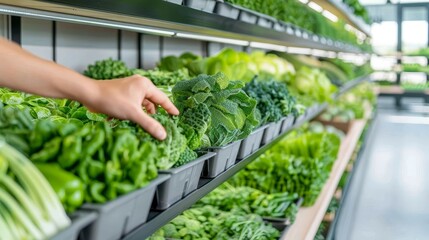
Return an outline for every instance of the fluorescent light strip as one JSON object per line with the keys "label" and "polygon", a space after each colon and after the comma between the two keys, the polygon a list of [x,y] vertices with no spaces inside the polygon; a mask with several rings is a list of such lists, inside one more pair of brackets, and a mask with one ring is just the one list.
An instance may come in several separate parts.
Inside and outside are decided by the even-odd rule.
{"label": "fluorescent light strip", "polygon": [[323,17],[324,15],[325,17],[333,22],[337,22],[338,21],[338,17],[332,13],[327,10],[324,10],[322,13]]}
{"label": "fluorescent light strip", "polygon": [[246,46],[250,44],[249,43],[248,41],[238,40],[233,39],[216,37],[202,35],[183,33],[178,33],[174,36],[181,38],[186,38],[191,39],[208,41],[224,43],[236,45]]}
{"label": "fluorescent light strip", "polygon": [[320,13],[321,12],[323,11],[323,8],[319,5],[316,3],[312,1],[308,3],[308,6],[314,10]]}
{"label": "fluorescent light strip", "polygon": [[409,116],[389,116],[385,118],[387,121],[392,123],[411,124],[416,124],[429,125],[429,117],[425,117]]}
{"label": "fluorescent light strip", "polygon": [[328,52],[324,50],[314,49],[313,48],[311,55],[318,57],[326,57],[328,56]]}
{"label": "fluorescent light strip", "polygon": [[345,24],[345,29],[348,31],[353,31],[354,29],[355,28],[348,24]]}
{"label": "fluorescent light strip", "polygon": [[330,58],[337,58],[337,53],[332,51],[328,51],[327,57]]}
{"label": "fluorescent light strip", "polygon": [[304,48],[292,47],[288,47],[287,52],[290,53],[294,54],[309,55],[312,53],[312,49],[308,48]]}
{"label": "fluorescent light strip", "polygon": [[250,47],[259,48],[264,49],[277,51],[282,52],[286,52],[287,50],[287,48],[288,47],[279,45],[271,44],[256,42],[250,42]]}
{"label": "fluorescent light strip", "polygon": [[89,25],[116,28],[133,31],[154,34],[156,35],[171,36],[175,35],[173,31],[167,31],[154,29],[150,28],[142,27],[136,25],[124,23],[117,23],[112,21],[102,20],[95,19],[77,16],[73,16],[73,17],[63,14],[52,13],[46,14],[43,11],[31,10],[31,12],[27,10],[22,10],[19,8],[15,8],[3,6],[0,6],[0,13],[8,15],[15,15],[43,19],[50,20],[67,22],[81,24],[85,24]]}

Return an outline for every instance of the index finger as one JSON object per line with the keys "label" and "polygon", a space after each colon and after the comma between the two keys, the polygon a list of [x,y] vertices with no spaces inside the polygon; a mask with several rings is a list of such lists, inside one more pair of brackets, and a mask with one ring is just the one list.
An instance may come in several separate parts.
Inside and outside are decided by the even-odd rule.
{"label": "index finger", "polygon": [[159,105],[165,109],[168,113],[174,115],[178,115],[179,111],[176,107],[170,100],[165,93],[160,90],[152,84],[151,83],[151,87],[148,88],[148,91],[146,97],[152,102]]}

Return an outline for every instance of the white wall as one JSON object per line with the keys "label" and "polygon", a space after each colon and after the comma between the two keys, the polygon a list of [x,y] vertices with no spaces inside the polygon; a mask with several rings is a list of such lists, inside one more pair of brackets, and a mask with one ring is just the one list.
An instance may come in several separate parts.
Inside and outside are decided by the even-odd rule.
{"label": "white wall", "polygon": [[[21,18],[21,39],[22,47],[36,55],[49,60],[54,60],[58,63],[80,72],[84,71],[88,65],[100,60],[108,58],[121,59],[131,68],[137,68],[140,60],[142,68],[148,69],[156,67],[156,63],[163,57],[170,55],[179,55],[185,52],[191,52],[198,55],[207,56],[216,54],[224,48],[229,47],[242,51],[244,47],[218,43],[209,43],[195,40],[163,37],[145,34],[140,34],[141,38],[140,46],[141,51],[139,55],[139,34],[134,32],[122,31],[115,29],[76,24],[61,22],[56,22],[56,26],[52,21],[42,20],[27,18]],[[0,15],[0,36],[8,36],[9,28],[7,16]]]}

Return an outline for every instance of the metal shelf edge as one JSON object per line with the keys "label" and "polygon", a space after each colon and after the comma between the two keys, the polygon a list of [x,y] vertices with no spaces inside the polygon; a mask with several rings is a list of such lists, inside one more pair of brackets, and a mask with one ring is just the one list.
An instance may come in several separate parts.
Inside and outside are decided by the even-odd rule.
{"label": "metal shelf edge", "polygon": [[[322,43],[319,35],[316,42],[312,37],[303,38],[303,36],[267,28],[214,14],[163,1],[152,1],[148,0],[134,1],[129,0],[119,2],[115,0],[96,0],[92,1],[80,0],[26,0],[14,1],[0,0],[0,12],[4,14],[78,23],[137,31],[146,28],[154,34],[158,31],[160,35],[176,36],[176,32],[183,33],[200,34],[204,36],[208,36],[266,43],[287,46],[312,48],[330,51],[356,53],[363,53],[359,48],[350,45],[331,40]],[[140,9],[162,9],[162,11],[144,11]]]}

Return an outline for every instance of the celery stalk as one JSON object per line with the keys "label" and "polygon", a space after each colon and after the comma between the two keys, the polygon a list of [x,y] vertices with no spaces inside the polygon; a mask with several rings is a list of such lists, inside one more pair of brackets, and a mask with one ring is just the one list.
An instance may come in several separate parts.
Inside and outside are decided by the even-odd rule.
{"label": "celery stalk", "polygon": [[0,141],[0,162],[5,160],[8,161],[10,170],[13,172],[27,193],[34,202],[36,204],[42,209],[49,219],[53,221],[60,230],[70,224],[70,220],[67,216],[64,209],[54,191],[42,174],[38,170],[26,157],[5,143]]}
{"label": "celery stalk", "polygon": [[23,228],[22,230],[22,226],[17,223],[13,218],[10,212],[0,203],[0,217],[3,217],[4,223],[5,223],[8,230],[13,237],[12,239],[24,239],[28,238],[28,234]]}
{"label": "celery stalk", "polygon": [[15,239],[11,232],[10,233],[9,227],[2,215],[0,213],[0,239]]}
{"label": "celery stalk", "polygon": [[32,236],[36,239],[42,239],[46,238],[33,223],[28,217],[25,213],[20,207],[13,197],[1,188],[0,189],[0,202],[4,204],[12,213],[15,220],[20,222],[23,226],[28,232]]}
{"label": "celery stalk", "polygon": [[37,207],[20,186],[7,175],[0,176],[0,187],[2,182],[8,191],[12,194],[20,205],[26,212],[27,214],[44,234],[47,236],[51,236],[56,233],[57,229],[54,223],[45,218],[42,213],[40,208]]}

